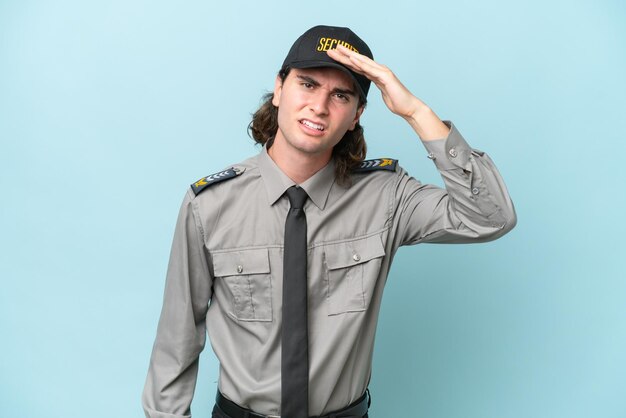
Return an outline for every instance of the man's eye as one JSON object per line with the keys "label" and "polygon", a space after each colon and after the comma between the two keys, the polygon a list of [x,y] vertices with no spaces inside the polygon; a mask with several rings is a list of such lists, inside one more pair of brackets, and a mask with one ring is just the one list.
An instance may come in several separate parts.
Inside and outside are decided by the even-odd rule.
{"label": "man's eye", "polygon": [[345,102],[349,101],[349,97],[347,95],[340,93],[336,93],[335,96],[338,99],[344,102]]}
{"label": "man's eye", "polygon": [[302,86],[308,89],[313,87],[312,83],[304,82],[300,84],[302,85]]}

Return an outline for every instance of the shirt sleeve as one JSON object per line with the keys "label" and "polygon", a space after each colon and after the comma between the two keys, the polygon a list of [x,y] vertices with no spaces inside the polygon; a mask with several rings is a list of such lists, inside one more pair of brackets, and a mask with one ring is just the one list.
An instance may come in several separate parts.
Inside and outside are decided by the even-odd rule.
{"label": "shirt sleeve", "polygon": [[176,225],[168,268],[162,309],[152,353],[147,377],[142,397],[142,404],[147,418],[191,418],[190,406],[195,389],[199,356],[204,347],[206,338],[205,319],[211,294],[212,278],[208,268],[207,255],[204,244],[203,233],[191,191],[189,190],[183,201]]}
{"label": "shirt sleeve", "polygon": [[450,129],[448,136],[442,140],[423,141],[429,157],[438,169],[445,183],[445,189],[432,185],[423,184],[408,175],[402,168],[395,190],[394,214],[397,231],[397,245],[410,245],[422,242],[439,243],[462,243],[490,241],[502,236],[513,228],[517,221],[515,210],[504,182],[493,162],[486,153],[471,148],[450,120],[444,122]]}

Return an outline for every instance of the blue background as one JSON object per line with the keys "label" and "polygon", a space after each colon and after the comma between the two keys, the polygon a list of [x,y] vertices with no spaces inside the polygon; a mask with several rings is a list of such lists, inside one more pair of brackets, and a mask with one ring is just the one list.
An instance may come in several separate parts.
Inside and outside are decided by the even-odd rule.
{"label": "blue background", "polygon": [[[372,417],[487,418],[626,417],[626,319],[624,158],[626,148],[621,126],[626,109],[626,7],[622,1],[429,1],[342,2],[50,1],[0,0],[0,417],[140,417],[140,398],[160,309],[167,260],[178,207],[188,184],[257,152],[245,130],[262,94],[272,88],[274,76],[292,42],[307,28],[320,23],[350,26],[369,43],[378,61],[391,67],[403,82],[444,119],[451,119],[474,147],[488,151],[504,176],[520,217],[516,229],[502,239],[488,244],[455,246],[426,245],[400,249],[383,300],[374,361]],[[423,182],[444,184],[408,125],[387,111],[375,89],[363,119],[372,157],[392,156]],[[209,417],[217,381],[217,363],[209,348],[203,353],[193,416]]]}

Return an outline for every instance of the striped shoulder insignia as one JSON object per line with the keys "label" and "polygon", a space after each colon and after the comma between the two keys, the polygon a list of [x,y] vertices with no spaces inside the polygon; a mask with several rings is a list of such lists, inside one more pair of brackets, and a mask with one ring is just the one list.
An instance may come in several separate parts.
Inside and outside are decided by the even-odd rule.
{"label": "striped shoulder insignia", "polygon": [[197,181],[191,184],[191,188],[196,196],[210,185],[221,182],[226,180],[231,179],[240,175],[245,171],[245,168],[240,168],[232,167],[227,169],[200,179]]}
{"label": "striped shoulder insignia", "polygon": [[372,171],[382,170],[395,171],[397,164],[398,160],[386,158],[380,158],[378,159],[366,160],[362,161],[358,167],[353,170],[356,173],[360,173]]}

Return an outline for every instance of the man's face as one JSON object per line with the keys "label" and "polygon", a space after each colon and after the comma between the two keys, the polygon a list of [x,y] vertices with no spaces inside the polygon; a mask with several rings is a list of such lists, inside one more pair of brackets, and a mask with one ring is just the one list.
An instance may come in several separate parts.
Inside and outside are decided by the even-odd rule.
{"label": "man's face", "polygon": [[281,146],[285,146],[313,157],[330,157],[333,148],[343,137],[348,130],[353,130],[363,110],[358,104],[358,94],[350,76],[340,70],[332,68],[313,68],[311,69],[292,69],[284,81],[277,77],[272,103],[278,107],[278,131],[273,143],[281,142]]}

